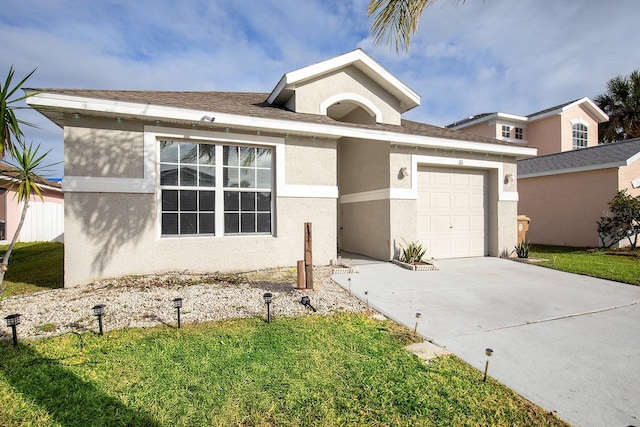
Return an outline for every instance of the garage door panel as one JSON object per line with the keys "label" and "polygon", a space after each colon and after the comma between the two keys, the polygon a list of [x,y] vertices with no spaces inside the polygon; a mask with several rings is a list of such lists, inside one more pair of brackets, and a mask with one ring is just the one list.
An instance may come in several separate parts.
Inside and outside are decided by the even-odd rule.
{"label": "garage door panel", "polygon": [[418,238],[426,247],[428,256],[438,258],[476,256],[486,256],[488,247],[487,204],[487,172],[469,169],[420,167],[418,171],[418,198],[417,202],[418,212]]}
{"label": "garage door panel", "polygon": [[453,201],[452,206],[452,211],[467,211],[471,207],[470,198],[468,194],[452,193],[451,197]]}
{"label": "garage door panel", "polygon": [[472,230],[471,223],[471,219],[467,216],[451,216],[451,228],[452,232],[457,233],[461,233],[468,234]]}
{"label": "garage door panel", "polygon": [[433,192],[431,199],[431,209],[438,210],[447,210],[451,209],[451,194],[447,192]]}

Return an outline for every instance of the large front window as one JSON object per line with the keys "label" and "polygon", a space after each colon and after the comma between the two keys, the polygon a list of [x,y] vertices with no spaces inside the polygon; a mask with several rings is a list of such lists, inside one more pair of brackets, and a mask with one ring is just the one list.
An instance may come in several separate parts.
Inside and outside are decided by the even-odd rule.
{"label": "large front window", "polygon": [[176,141],[160,141],[161,232],[163,236],[182,235],[209,235],[266,234],[271,233],[272,189],[272,148],[224,145]]}

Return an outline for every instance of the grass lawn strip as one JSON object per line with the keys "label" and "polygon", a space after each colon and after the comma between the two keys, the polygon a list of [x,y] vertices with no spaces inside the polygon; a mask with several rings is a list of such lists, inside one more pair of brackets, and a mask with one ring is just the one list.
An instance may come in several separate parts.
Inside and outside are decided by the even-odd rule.
{"label": "grass lawn strip", "polygon": [[390,321],[373,320],[362,314],[343,314],[331,316],[311,316],[278,319],[269,325],[257,318],[231,320],[188,326],[179,330],[167,327],[117,330],[102,337],[84,333],[82,350],[78,336],[70,335],[24,343],[14,350],[9,343],[0,344],[0,425],[84,426],[89,425],[166,426],[213,425],[467,425],[471,426],[566,425],[495,381],[483,383],[479,372],[454,356],[439,357],[426,364],[402,348],[412,341],[411,332]]}
{"label": "grass lawn strip", "polygon": [[564,271],[636,285],[640,285],[640,253],[626,250],[620,250],[614,251],[610,250],[534,245],[529,253],[532,258],[543,258],[548,261],[537,262],[536,265]]}

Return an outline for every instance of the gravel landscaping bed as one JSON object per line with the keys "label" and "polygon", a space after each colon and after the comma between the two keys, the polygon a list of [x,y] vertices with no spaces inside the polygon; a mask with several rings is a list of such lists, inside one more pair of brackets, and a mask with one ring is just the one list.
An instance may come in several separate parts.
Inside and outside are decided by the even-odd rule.
{"label": "gravel landscaping bed", "polygon": [[[59,335],[70,332],[98,331],[97,321],[91,310],[94,305],[105,304],[104,327],[106,331],[126,327],[151,327],[161,324],[176,325],[176,312],[172,304],[173,298],[182,297],[181,321],[183,325],[220,319],[258,316],[266,318],[266,309],[263,298],[265,292],[272,292],[271,316],[275,320],[278,316],[323,315],[338,312],[367,312],[366,305],[351,295],[330,279],[331,271],[329,267],[314,267],[314,291],[295,290],[296,274],[295,268],[283,268],[228,275],[197,275],[177,273],[103,280],[87,285],[11,297],[0,302],[0,317],[19,312],[22,316],[18,331],[19,339],[34,339]],[[11,331],[3,322],[0,332],[0,340],[11,340]],[[300,303],[302,295],[308,295],[312,304],[317,310],[317,314]]]}

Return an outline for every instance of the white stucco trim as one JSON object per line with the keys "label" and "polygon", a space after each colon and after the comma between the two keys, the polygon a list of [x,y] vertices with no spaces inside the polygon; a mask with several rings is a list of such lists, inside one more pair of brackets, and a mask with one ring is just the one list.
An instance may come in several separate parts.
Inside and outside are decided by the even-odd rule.
{"label": "white stucco trim", "polygon": [[284,138],[210,131],[194,129],[166,128],[158,126],[144,126],[144,166],[143,178],[92,177],[86,176],[65,176],[63,180],[63,191],[68,192],[140,193],[154,193],[156,189],[156,175],[157,141],[164,138],[213,142],[270,146],[275,147],[275,179],[276,187],[274,193],[275,197],[324,198],[338,198],[338,186],[306,185],[296,185],[286,184],[285,175],[285,159]]}
{"label": "white stucco trim", "polygon": [[633,188],[637,188],[640,187],[640,177],[631,181],[632,185]]}
{"label": "white stucco trim", "polygon": [[143,151],[143,178],[137,178],[100,177],[80,176],[64,176],[62,182],[63,192],[92,192],[115,193],[134,193],[145,194],[154,193],[156,184],[155,151],[155,139],[149,138],[145,131]]}
{"label": "white stucco trim", "polygon": [[386,70],[381,66],[361,49],[357,49],[350,52],[284,74],[268,98],[266,102],[273,103],[280,93],[284,89],[305,81],[334,71],[345,67],[352,64],[359,68],[372,78],[379,83],[402,101],[407,109],[420,105],[420,96],[406,85]]}
{"label": "white stucco trim", "polygon": [[571,119],[570,122],[572,126],[576,125],[577,124],[581,124],[588,128],[589,126],[589,122],[587,122],[584,118],[580,117],[576,117],[578,118]]}
{"label": "white stucco trim", "polygon": [[504,191],[504,185],[503,162],[440,157],[433,156],[413,155],[412,160],[411,188],[399,188],[381,189],[342,195],[340,197],[340,204],[363,202],[389,199],[404,200],[417,200],[418,196],[418,167],[425,165],[433,165],[441,167],[445,166],[450,167],[489,170],[496,170],[497,182],[499,192],[498,201],[518,202],[518,192],[512,192]]}
{"label": "white stucco trim", "polygon": [[369,114],[374,115],[377,123],[382,122],[382,112],[375,104],[365,97],[354,93],[342,93],[331,96],[320,104],[320,114],[327,115],[327,111],[329,107],[337,102],[346,101],[352,101],[364,108]]}

